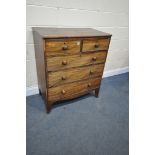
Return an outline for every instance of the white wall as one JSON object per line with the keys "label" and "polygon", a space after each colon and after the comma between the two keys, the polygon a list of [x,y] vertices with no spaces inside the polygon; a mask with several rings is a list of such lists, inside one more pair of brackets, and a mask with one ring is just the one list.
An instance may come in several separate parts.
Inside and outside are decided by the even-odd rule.
{"label": "white wall", "polygon": [[103,31],[108,32],[112,34],[112,40],[110,46],[108,57],[105,70],[106,72],[110,72],[114,70],[118,70],[126,68],[129,64],[128,55],[129,50],[128,39],[129,36],[128,31],[128,0],[27,0],[27,25],[26,29],[27,37],[27,45],[26,43],[27,51],[27,61],[26,59],[27,67],[27,84],[26,82],[27,87],[32,87],[37,86],[37,81],[34,50],[34,45],[31,27],[35,26],[54,27],[88,27]]}

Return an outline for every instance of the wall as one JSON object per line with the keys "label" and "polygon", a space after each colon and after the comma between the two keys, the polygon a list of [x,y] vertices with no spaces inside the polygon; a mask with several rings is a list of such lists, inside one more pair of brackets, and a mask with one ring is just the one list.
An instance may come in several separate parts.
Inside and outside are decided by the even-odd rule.
{"label": "wall", "polygon": [[110,73],[114,71],[120,71],[124,69],[128,68],[129,63],[128,56],[129,49],[128,40],[129,35],[128,32],[128,0],[27,0],[27,24],[26,28],[27,38],[26,42],[27,54],[26,62],[27,68],[27,75],[26,87],[31,88],[37,86],[37,79],[34,50],[34,45],[31,27],[35,26],[54,27],[88,27],[96,29],[104,32],[104,31],[112,34],[112,40],[110,46],[108,57],[105,69],[106,73]]}

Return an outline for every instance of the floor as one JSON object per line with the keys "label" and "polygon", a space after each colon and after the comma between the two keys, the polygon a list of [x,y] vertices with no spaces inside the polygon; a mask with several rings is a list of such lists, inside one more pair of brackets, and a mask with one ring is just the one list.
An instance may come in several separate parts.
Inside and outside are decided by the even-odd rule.
{"label": "floor", "polygon": [[99,98],[95,98],[93,94],[89,94],[76,99],[70,101],[66,101],[60,104],[55,105],[51,113],[46,115],[44,104],[42,98],[38,95],[31,96],[27,97],[27,151],[27,155],[128,155],[129,149],[129,93],[129,73],[123,74],[111,77],[105,78],[102,81]]}

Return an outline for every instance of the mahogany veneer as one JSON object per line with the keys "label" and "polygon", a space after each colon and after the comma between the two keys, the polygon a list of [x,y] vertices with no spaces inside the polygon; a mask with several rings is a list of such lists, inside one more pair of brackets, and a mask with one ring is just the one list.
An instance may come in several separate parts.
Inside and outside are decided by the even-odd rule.
{"label": "mahogany veneer", "polygon": [[105,64],[109,46],[112,35],[92,29],[88,28],[44,28],[34,27],[33,32],[35,47],[35,51],[37,71],[39,91],[42,96],[44,97],[46,106],[47,113],[50,112],[51,106],[56,102],[62,100],[66,100],[75,98],[88,93],[95,90],[95,96],[98,97],[102,76]]}

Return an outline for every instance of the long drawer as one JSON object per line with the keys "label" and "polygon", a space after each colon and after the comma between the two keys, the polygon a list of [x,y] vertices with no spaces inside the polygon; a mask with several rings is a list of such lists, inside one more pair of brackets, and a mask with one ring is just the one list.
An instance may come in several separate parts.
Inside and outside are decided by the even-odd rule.
{"label": "long drawer", "polygon": [[46,62],[47,66],[47,71],[55,71],[63,69],[65,69],[69,68],[82,66],[94,64],[101,63],[105,62],[107,54],[107,52],[105,51],[101,51],[99,52],[91,53],[87,54],[75,55],[66,56],[52,57],[48,57],[46,58],[47,64]]}
{"label": "long drawer", "polygon": [[59,85],[72,82],[86,79],[100,76],[100,77],[102,76],[104,64],[100,64],[96,65],[93,65],[87,66],[76,68],[69,69],[60,71],[52,72],[51,71],[48,75],[48,86],[50,87]]}
{"label": "long drawer", "polygon": [[77,82],[68,84],[60,85],[62,86],[53,87],[48,89],[48,101],[55,102],[55,101],[71,99],[77,97],[81,95],[83,95],[99,87],[100,86],[101,78],[92,78],[94,79],[84,80]]}

